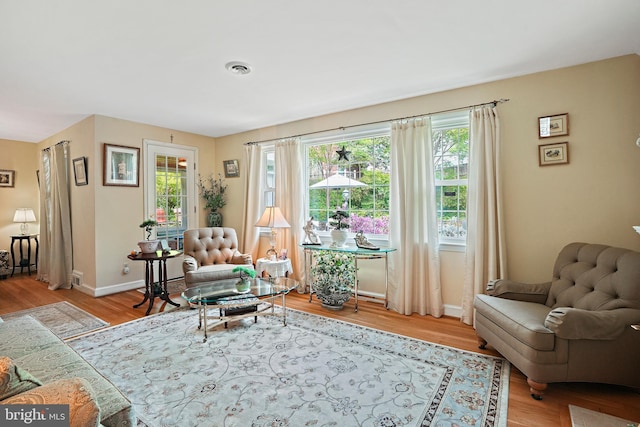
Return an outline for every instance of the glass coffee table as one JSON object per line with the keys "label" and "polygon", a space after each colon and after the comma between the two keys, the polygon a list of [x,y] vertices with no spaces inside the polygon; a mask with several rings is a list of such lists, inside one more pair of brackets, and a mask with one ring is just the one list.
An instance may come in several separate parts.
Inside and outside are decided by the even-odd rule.
{"label": "glass coffee table", "polygon": [[[210,282],[186,289],[181,296],[190,303],[197,306],[199,322],[198,329],[203,329],[204,333],[203,343],[207,341],[207,329],[223,324],[227,325],[229,321],[252,317],[257,321],[257,316],[266,315],[279,316],[283,317],[283,323],[286,327],[286,311],[285,296],[292,290],[300,286],[298,281],[283,277],[272,279],[264,279],[260,278],[250,279],[251,285],[248,291],[239,292],[236,287],[237,279],[232,279]],[[275,299],[281,297],[282,313],[275,313]],[[208,316],[206,311],[211,308],[219,310],[219,316]],[[208,324],[207,318],[215,319],[212,324]]]}

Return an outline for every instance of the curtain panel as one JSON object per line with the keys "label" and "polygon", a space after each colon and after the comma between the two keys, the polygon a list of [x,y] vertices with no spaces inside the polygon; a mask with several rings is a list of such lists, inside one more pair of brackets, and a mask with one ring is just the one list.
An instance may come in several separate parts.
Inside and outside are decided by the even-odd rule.
{"label": "curtain panel", "polygon": [[499,117],[495,106],[482,106],[473,109],[470,114],[470,158],[468,186],[467,227],[465,266],[461,321],[469,325],[473,324],[473,302],[476,294],[483,293],[488,281],[505,277],[507,261],[506,260],[500,164],[500,144]]}
{"label": "curtain panel", "polygon": [[390,220],[389,231],[390,245],[398,250],[389,257],[389,299],[390,307],[402,314],[417,313],[421,315],[429,314],[440,318],[444,312],[441,289],[435,194],[435,181],[433,163],[433,147],[430,118],[426,117],[393,122],[391,129],[391,157]]}
{"label": "curtain panel", "polygon": [[243,239],[243,246],[242,251],[246,253],[251,253],[254,264],[259,257],[259,230],[255,225],[261,214],[261,201],[263,197],[263,190],[262,185],[264,174],[264,164],[262,160],[262,147],[258,144],[245,145],[245,154],[246,168],[248,175],[245,184],[245,207],[243,217],[243,227],[242,231]]}
{"label": "curtain panel", "polygon": [[41,218],[40,233],[40,244],[37,279],[47,283],[49,289],[54,290],[60,288],[70,289],[73,264],[71,217],[69,190],[69,159],[67,143],[61,143],[42,151],[41,156],[40,168],[42,172],[40,178],[40,214]]}
{"label": "curtain panel", "polygon": [[275,146],[276,178],[275,176],[276,204],[280,209],[285,218],[290,223],[290,228],[281,229],[278,234],[277,248],[288,248],[288,255],[292,262],[293,272],[292,277],[298,280],[302,279],[304,268],[302,250],[298,247],[302,242],[303,228],[305,224],[303,213],[306,205],[305,190],[303,182],[304,171],[303,166],[304,158],[302,145],[299,138],[278,141]]}

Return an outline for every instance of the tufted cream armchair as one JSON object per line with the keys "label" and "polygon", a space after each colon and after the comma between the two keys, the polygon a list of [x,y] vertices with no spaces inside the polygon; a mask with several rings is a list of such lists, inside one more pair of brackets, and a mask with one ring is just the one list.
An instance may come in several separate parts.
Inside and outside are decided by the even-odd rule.
{"label": "tufted cream armchair", "polygon": [[491,281],[487,288],[487,295],[477,295],[474,304],[476,310],[475,327],[482,349],[488,343],[526,375],[533,399],[539,400],[550,382],[590,382],[614,384],[640,388],[640,332],[633,329],[630,325],[640,323],[640,253],[625,249],[587,243],[571,243],[562,249],[556,260],[551,281],[539,284],[524,284],[506,280]]}
{"label": "tufted cream armchair", "polygon": [[238,249],[238,241],[235,229],[227,227],[210,227],[186,230],[184,234],[183,249],[184,253],[183,268],[185,283],[188,288],[207,282],[232,278],[240,277],[240,273],[233,273],[232,270],[239,265],[253,268],[252,258],[250,254],[242,254]]}

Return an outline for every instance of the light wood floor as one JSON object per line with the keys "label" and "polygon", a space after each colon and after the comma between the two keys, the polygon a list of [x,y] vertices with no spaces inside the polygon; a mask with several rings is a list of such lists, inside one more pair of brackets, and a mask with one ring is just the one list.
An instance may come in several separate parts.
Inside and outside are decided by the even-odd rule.
{"label": "light wood floor", "polygon": [[[571,427],[568,405],[571,404],[634,421],[640,421],[640,391],[627,388],[600,384],[571,383],[550,385],[542,401],[535,401],[530,397],[525,377],[516,368],[512,367],[509,398],[508,425],[517,427],[544,426]],[[478,350],[475,333],[472,327],[462,324],[459,319],[446,317],[438,319],[428,316],[405,316],[385,309],[378,303],[361,301],[357,314],[353,309],[353,300],[341,311],[335,312],[324,309],[315,299],[312,303],[308,303],[308,295],[300,295],[294,292],[286,298],[288,307],[313,313],[461,349],[493,355],[499,354],[490,349]],[[131,307],[142,300],[142,294],[134,290],[97,298],[88,295],[76,290],[49,291],[44,283],[36,281],[34,275],[21,274],[5,280],[0,280],[0,315],[11,312],[66,300],[113,325],[122,323],[144,316],[146,305],[137,309]],[[170,310],[171,306],[164,307],[157,301],[152,313],[165,309]],[[175,294],[172,299],[183,304],[182,298]]]}

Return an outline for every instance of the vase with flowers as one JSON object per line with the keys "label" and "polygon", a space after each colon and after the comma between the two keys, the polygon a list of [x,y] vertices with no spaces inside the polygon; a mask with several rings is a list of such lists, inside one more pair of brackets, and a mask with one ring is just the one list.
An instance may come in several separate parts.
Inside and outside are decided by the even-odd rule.
{"label": "vase with flowers", "polygon": [[322,303],[323,307],[335,310],[339,310],[343,308],[343,304],[349,300],[352,294],[355,281],[355,274],[356,270],[354,254],[342,252],[319,250],[314,255],[314,264],[311,269],[312,281],[312,292],[315,292],[318,298]]}
{"label": "vase with flowers", "polygon": [[240,274],[240,280],[236,284],[236,289],[238,293],[245,293],[249,292],[251,285],[251,279],[255,278],[256,272],[254,269],[242,266],[237,266],[231,271]]}
{"label": "vase with flowers", "polygon": [[200,178],[198,184],[201,196],[205,201],[205,208],[210,210],[210,211],[207,217],[207,223],[209,227],[222,227],[222,214],[217,211],[227,204],[225,192],[228,186],[222,178],[221,174],[218,174],[218,178],[214,178],[212,174],[204,181]]}
{"label": "vase with flowers", "polygon": [[156,239],[151,239],[150,240],[153,228],[158,225],[156,221],[150,218],[142,222],[139,227],[144,229],[146,233],[146,240],[139,241],[138,245],[140,248],[142,253],[152,253],[156,252],[158,245],[159,241]]}
{"label": "vase with flowers", "polygon": [[348,219],[349,221],[349,216],[347,212],[343,210],[336,210],[330,217],[329,223],[332,228],[331,233],[332,242],[331,247],[343,247],[346,245],[347,237],[348,237],[347,230],[349,227]]}

